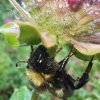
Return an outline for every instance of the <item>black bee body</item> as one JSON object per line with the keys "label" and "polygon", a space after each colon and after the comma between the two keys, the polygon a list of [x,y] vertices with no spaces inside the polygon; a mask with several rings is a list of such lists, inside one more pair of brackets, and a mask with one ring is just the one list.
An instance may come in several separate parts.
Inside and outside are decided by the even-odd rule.
{"label": "black bee body", "polygon": [[48,88],[51,93],[60,98],[64,98],[63,99],[68,97],[72,95],[74,93],[74,89],[72,88],[71,87],[69,82],[68,81],[69,74],[68,76],[65,70],[63,71],[57,71],[55,75],[52,79],[53,79],[51,83],[51,87],[49,86]]}
{"label": "black bee body", "polygon": [[33,51],[28,62],[28,66],[27,64],[28,67],[32,66],[33,69],[37,72],[44,73],[42,74],[47,74],[54,73],[56,65],[55,67],[56,64],[55,61],[49,58],[49,54],[47,53],[47,49],[42,45],[40,45],[36,50],[34,53]]}
{"label": "black bee body", "polygon": [[35,51],[31,53],[30,58],[28,61],[28,63],[27,68],[28,68],[26,72],[27,72],[27,75],[28,77],[32,82],[36,88],[40,89],[42,88],[43,90],[43,87],[47,87],[47,81],[51,81],[55,74],[58,66],[57,65],[55,61],[51,58],[50,58],[48,53],[47,52],[47,48],[46,48],[42,45],[40,45]]}
{"label": "black bee body", "polygon": [[91,59],[89,62],[89,63],[85,71],[81,77],[76,79],[74,79],[66,72],[65,67],[69,59],[72,55],[72,49],[69,53],[63,60],[58,63],[54,60],[54,57],[51,58],[48,53],[47,50],[47,48],[42,45],[41,45],[34,51],[32,47],[32,51],[30,57],[28,61],[27,67],[26,74],[28,78],[37,89],[40,89],[45,87],[45,89],[47,89],[53,94],[58,97],[63,99],[66,100],[66,98],[72,95],[74,91],[75,90],[80,88],[84,86],[88,81],[89,77],[89,73],[92,67],[92,63],[93,57]]}

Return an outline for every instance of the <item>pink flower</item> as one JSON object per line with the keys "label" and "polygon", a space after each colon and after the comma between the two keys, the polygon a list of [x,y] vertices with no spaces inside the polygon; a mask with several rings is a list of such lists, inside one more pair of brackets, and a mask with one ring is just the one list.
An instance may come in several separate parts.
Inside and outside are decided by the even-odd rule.
{"label": "pink flower", "polygon": [[100,1],[98,0],[67,0],[68,4],[70,9],[75,12],[79,10],[79,9],[83,7],[83,5],[91,5],[97,3],[99,3]]}
{"label": "pink flower", "polygon": [[4,19],[4,23],[13,22],[14,20],[9,18],[5,18],[7,19]]}
{"label": "pink flower", "polygon": [[71,4],[72,5],[76,3],[78,1],[76,0],[68,0],[68,4]]}
{"label": "pink flower", "polygon": [[71,10],[76,12],[77,11],[82,7],[83,1],[84,0],[68,0],[69,7]]}

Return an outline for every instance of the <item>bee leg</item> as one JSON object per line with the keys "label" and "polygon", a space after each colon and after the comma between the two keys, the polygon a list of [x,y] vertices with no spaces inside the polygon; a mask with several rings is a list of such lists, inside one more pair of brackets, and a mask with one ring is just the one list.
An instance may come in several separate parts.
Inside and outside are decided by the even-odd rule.
{"label": "bee leg", "polygon": [[93,63],[92,63],[94,56],[93,56],[89,62],[87,67],[81,78],[77,78],[75,81],[70,75],[67,75],[67,80],[72,88],[74,89],[78,89],[82,87],[88,82],[89,78],[89,73],[92,67]]}
{"label": "bee leg", "polygon": [[74,54],[71,54],[72,52],[73,47],[72,47],[69,53],[63,60],[58,63],[60,66],[59,71],[62,71],[65,67],[68,62],[69,58]]}
{"label": "bee leg", "polygon": [[54,55],[53,55],[52,59],[54,59],[58,53],[62,50],[62,46],[61,48],[58,48],[58,51],[57,49]]}
{"label": "bee leg", "polygon": [[72,78],[72,75],[71,77],[68,73],[66,79],[67,82],[65,83],[68,83],[72,89],[75,89],[74,82],[75,84],[75,79]]}
{"label": "bee leg", "polygon": [[89,62],[89,63],[86,69],[81,78],[78,78],[75,80],[69,75],[66,76],[66,79],[72,89],[78,89],[82,87],[88,82],[89,78],[89,73],[92,67],[93,63],[92,63],[94,56],[93,56]]}
{"label": "bee leg", "polygon": [[78,80],[78,84],[76,84],[75,88],[78,89],[84,86],[89,80],[89,72],[91,71],[93,63],[92,63],[94,56],[92,56],[91,60],[90,60],[86,69],[81,78],[78,78],[76,81]]}
{"label": "bee leg", "polygon": [[58,53],[62,50],[62,47],[58,48],[59,49],[55,52]]}

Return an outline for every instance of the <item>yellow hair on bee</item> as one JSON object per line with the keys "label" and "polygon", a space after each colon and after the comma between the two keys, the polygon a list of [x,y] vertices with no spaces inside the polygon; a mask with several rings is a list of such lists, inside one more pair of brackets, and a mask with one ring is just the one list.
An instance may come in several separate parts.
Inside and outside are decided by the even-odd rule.
{"label": "yellow hair on bee", "polygon": [[60,89],[55,91],[57,96],[59,97],[63,97],[64,94],[63,89]]}
{"label": "yellow hair on bee", "polygon": [[[45,81],[46,80],[48,80],[50,77],[50,75],[44,74],[41,75],[41,74],[31,69],[27,69],[26,72],[26,74],[29,80],[31,80],[36,87],[38,87],[42,85]],[[44,78],[43,79],[43,77],[44,77]],[[45,80],[44,79],[45,77]]]}

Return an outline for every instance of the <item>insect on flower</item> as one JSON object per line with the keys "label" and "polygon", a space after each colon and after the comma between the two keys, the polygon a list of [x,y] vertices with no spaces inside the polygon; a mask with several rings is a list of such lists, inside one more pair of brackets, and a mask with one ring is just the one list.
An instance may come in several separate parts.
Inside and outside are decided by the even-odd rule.
{"label": "insect on flower", "polygon": [[[29,79],[35,88],[39,89],[39,90],[43,89],[45,90],[47,89],[54,95],[65,100],[70,96],[72,96],[72,95],[74,91],[74,90],[78,89],[82,87],[88,82],[89,78],[89,73],[92,67],[92,62],[94,57],[91,58],[87,67],[85,71],[82,76],[76,79],[73,79],[71,75],[70,75],[66,72],[65,67],[70,58],[73,54],[73,49],[72,47],[68,55],[62,60],[58,63],[53,59],[56,57],[50,57],[49,52],[48,54],[47,48],[43,45],[39,45],[34,51],[33,46],[31,46],[31,54],[29,59],[27,63],[28,63],[27,66],[26,74]],[[19,63],[18,61],[17,65],[18,67],[18,63]]]}

